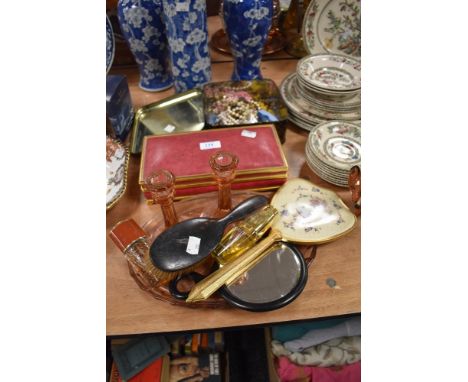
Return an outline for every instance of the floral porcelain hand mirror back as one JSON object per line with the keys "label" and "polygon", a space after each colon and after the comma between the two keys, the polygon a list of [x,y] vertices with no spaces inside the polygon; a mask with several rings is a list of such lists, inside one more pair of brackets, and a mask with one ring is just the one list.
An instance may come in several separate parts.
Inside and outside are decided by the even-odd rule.
{"label": "floral porcelain hand mirror back", "polygon": [[272,227],[282,232],[283,238],[298,243],[312,243],[317,244],[331,241],[338,238],[352,230],[357,220],[355,216],[335,193],[329,190],[319,187],[304,179],[298,178],[290,180],[281,187],[272,198],[271,203],[279,212],[280,217]]}

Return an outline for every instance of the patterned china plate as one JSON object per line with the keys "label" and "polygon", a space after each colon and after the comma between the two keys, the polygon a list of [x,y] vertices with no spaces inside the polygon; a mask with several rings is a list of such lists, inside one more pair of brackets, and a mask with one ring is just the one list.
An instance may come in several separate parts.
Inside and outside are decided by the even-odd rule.
{"label": "patterned china plate", "polygon": [[359,90],[361,86],[361,64],[358,60],[344,56],[323,54],[319,55],[306,56],[299,61],[297,65],[297,74],[302,80],[313,88],[330,92],[350,92]]}
{"label": "patterned china plate", "polygon": [[348,171],[344,173],[338,173],[334,171],[330,171],[329,169],[323,167],[323,166],[320,162],[306,154],[306,159],[309,165],[312,166],[322,174],[335,180],[339,181],[343,183],[347,183],[347,180],[349,175],[349,171]]}
{"label": "patterned china plate", "polygon": [[336,54],[340,54],[360,58],[361,54],[361,5],[360,0],[311,0],[311,1],[304,15],[302,34],[306,50],[311,54],[325,53]]}
{"label": "patterned china plate", "polygon": [[338,178],[343,177],[348,177],[349,171],[335,168],[329,166],[319,159],[313,152],[311,148],[307,145],[305,150],[307,158],[310,162],[314,164],[314,166],[330,175]]}
{"label": "patterned china plate", "polygon": [[306,158],[306,162],[308,165],[313,171],[315,173],[321,178],[335,185],[337,185],[343,187],[348,187],[348,175],[344,176],[335,176],[331,175],[327,172],[325,172],[319,168],[312,162],[311,162],[309,158]]}
{"label": "patterned china plate", "polygon": [[342,121],[332,121],[317,125],[311,132],[308,137],[309,145],[320,160],[332,167],[344,170],[349,170],[352,166],[360,163],[361,159],[361,128],[357,125]]}
{"label": "patterned china plate", "polygon": [[310,132],[316,125],[317,124],[312,124],[308,122],[305,122],[301,120],[297,119],[293,116],[290,115],[288,118],[290,122],[294,123],[297,126],[301,128]]}
{"label": "patterned china plate", "polygon": [[107,179],[106,202],[106,209],[109,209],[114,206],[123,195],[125,193],[127,181],[127,174],[129,159],[129,153],[126,147],[119,141],[108,136],[106,139],[106,173]]}
{"label": "patterned china plate", "polygon": [[301,82],[297,80],[297,89],[300,94],[304,98],[308,101],[325,110],[329,109],[335,111],[355,111],[360,109],[361,103],[361,92],[354,93],[350,98],[344,99],[329,99],[321,97],[309,92],[307,88],[304,88]]}
{"label": "patterned china plate", "polygon": [[113,62],[115,51],[115,42],[114,35],[111,23],[107,15],[106,16],[106,74],[108,73]]}
{"label": "patterned china plate", "polygon": [[271,201],[271,205],[278,209],[280,217],[273,227],[279,230],[287,237],[295,237],[294,242],[301,243],[312,243],[317,244],[331,241],[340,237],[351,231],[354,227],[357,219],[335,192],[318,186],[304,179],[296,178],[288,181],[276,192]]}
{"label": "patterned china plate", "polygon": [[301,116],[296,114],[292,111],[290,111],[289,117],[291,117],[291,115],[294,119],[306,124],[315,126],[316,125],[323,122],[326,122],[326,120],[320,119],[318,118],[314,120],[304,118]]}
{"label": "patterned china plate", "polygon": [[317,176],[323,180],[336,186],[341,187],[348,188],[348,183],[346,180],[334,178],[322,172],[315,167],[308,161],[305,163],[307,163],[312,172],[314,172]]}
{"label": "patterned china plate", "polygon": [[292,73],[284,79],[280,87],[280,92],[288,108],[301,117],[306,120],[310,120],[311,122],[316,124],[324,121],[325,120],[360,120],[360,112],[353,112],[339,113],[320,110],[302,97],[298,90],[296,80],[296,74]]}

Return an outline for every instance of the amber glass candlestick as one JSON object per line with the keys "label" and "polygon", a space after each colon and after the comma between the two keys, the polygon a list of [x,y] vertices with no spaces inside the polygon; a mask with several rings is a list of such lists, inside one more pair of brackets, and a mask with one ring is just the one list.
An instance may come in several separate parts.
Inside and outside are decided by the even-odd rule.
{"label": "amber glass candlestick", "polygon": [[164,219],[165,227],[168,228],[178,222],[178,220],[173,201],[175,189],[175,177],[170,171],[162,169],[151,173],[145,180],[146,188],[151,194],[154,202],[160,205]]}
{"label": "amber glass candlestick", "polygon": [[232,209],[231,194],[231,184],[235,176],[235,172],[238,165],[238,157],[234,154],[224,151],[219,151],[210,157],[210,163],[218,188],[218,211],[227,212]]}

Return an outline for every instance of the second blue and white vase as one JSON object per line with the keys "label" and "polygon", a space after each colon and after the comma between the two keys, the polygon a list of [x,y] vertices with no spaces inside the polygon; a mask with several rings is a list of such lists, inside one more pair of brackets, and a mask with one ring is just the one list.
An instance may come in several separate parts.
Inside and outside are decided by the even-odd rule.
{"label": "second blue and white vase", "polygon": [[208,46],[208,34],[207,25],[206,4],[205,0],[163,0],[163,5],[164,17],[171,54],[172,71],[176,92],[183,92],[193,88],[200,87],[211,80],[211,64]]}
{"label": "second blue and white vase", "polygon": [[234,57],[234,70],[232,76],[232,80],[243,80],[262,79],[260,67],[261,59],[263,50],[272,22],[273,5],[271,0],[223,0],[223,14],[225,29],[229,39],[232,53]]}
{"label": "second blue and white vase", "polygon": [[139,67],[140,77],[139,85],[143,90],[150,91],[162,91],[172,86],[173,82],[170,65],[169,51],[166,36],[165,27],[162,17],[162,4],[161,0],[118,0],[118,17],[122,32]]}

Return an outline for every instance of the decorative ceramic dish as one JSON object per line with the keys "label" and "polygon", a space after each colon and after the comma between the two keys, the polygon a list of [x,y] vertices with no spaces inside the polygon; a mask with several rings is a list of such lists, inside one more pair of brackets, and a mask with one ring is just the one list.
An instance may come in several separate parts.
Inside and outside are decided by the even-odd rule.
{"label": "decorative ceramic dish", "polygon": [[[313,167],[324,175],[328,177],[330,177],[342,183],[345,183],[349,173],[349,171],[338,170],[334,169],[332,170],[329,168],[324,167],[323,162],[322,162],[308,152],[307,151],[306,156],[306,157],[308,164],[313,166]],[[342,171],[343,172],[338,172],[338,171]]]}
{"label": "decorative ceramic dish", "polygon": [[106,203],[106,209],[109,209],[115,205],[123,195],[126,189],[129,157],[129,153],[126,147],[119,141],[108,136],[106,139],[106,172],[107,180]]}
{"label": "decorative ceramic dish", "polygon": [[315,168],[316,167],[323,172],[330,175],[338,178],[342,177],[347,178],[349,172],[350,171],[333,168],[329,166],[322,161],[311,151],[310,147],[306,146],[306,156],[309,162],[314,164]]}
{"label": "decorative ceramic dish", "polygon": [[[296,103],[300,103],[303,107],[307,107],[315,116],[321,118],[325,120],[349,120],[360,119],[360,107],[351,109],[341,110],[331,110],[308,100],[308,99],[304,97],[299,85],[298,76],[289,83],[289,91],[293,93],[293,97],[296,99]],[[354,94],[349,97],[354,97]]]}
{"label": "decorative ceramic dish", "polygon": [[111,23],[107,15],[106,16],[106,73],[108,73],[113,62],[115,51],[115,42],[114,35]]}
{"label": "decorative ceramic dish", "polygon": [[333,176],[328,173],[329,172],[324,172],[317,167],[316,166],[313,162],[311,162],[309,158],[306,158],[306,162],[311,170],[318,176],[322,179],[336,186],[347,188],[348,188],[348,184],[346,180],[347,176],[347,175],[339,177]]}
{"label": "decorative ceramic dish", "polygon": [[302,32],[305,48],[311,54],[323,53],[340,54],[360,58],[361,54],[361,5],[360,0],[312,0],[309,5],[304,15]]}
{"label": "decorative ceramic dish", "polygon": [[297,80],[297,89],[301,96],[309,102],[313,104],[318,108],[334,112],[338,112],[345,111],[343,112],[351,111],[351,112],[359,110],[361,105],[361,93],[359,92],[352,94],[349,98],[341,99],[343,98],[336,99],[336,97],[327,97],[319,96],[315,93],[311,93],[307,88],[304,88],[301,82]]}
{"label": "decorative ceramic dish", "polygon": [[355,216],[338,196],[337,194],[330,190],[318,186],[304,179],[298,178],[290,180],[281,187],[272,198],[271,205],[278,209],[280,217],[272,227],[283,232],[283,236],[295,237],[294,241],[300,243],[312,243],[317,244],[331,241],[347,233],[353,229],[357,220]]}
{"label": "decorative ceramic dish", "polygon": [[289,121],[293,123],[300,128],[304,129],[305,130],[310,131],[317,125],[307,122],[303,121],[290,114],[289,117]]}
{"label": "decorative ceramic dish", "polygon": [[297,74],[302,80],[313,88],[333,92],[335,91],[346,92],[358,91],[361,86],[361,63],[357,60],[343,56],[323,54],[324,55],[314,55],[305,57],[298,62],[297,67]]}
{"label": "decorative ceramic dish", "polygon": [[294,73],[284,79],[280,87],[281,94],[289,110],[292,111],[304,119],[316,124],[328,120],[353,120],[360,119],[360,112],[334,113],[321,110],[303,98],[298,91],[296,80],[296,74]]}
{"label": "decorative ceramic dish", "polygon": [[348,170],[353,166],[359,164],[361,160],[361,128],[357,125],[342,121],[331,121],[316,126],[311,132],[308,139],[309,146],[318,158],[330,166],[339,169]]}

